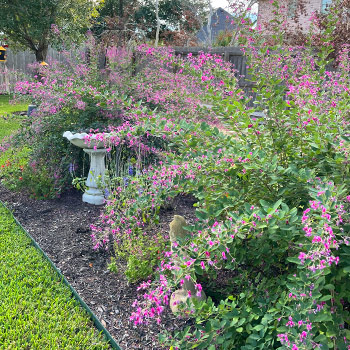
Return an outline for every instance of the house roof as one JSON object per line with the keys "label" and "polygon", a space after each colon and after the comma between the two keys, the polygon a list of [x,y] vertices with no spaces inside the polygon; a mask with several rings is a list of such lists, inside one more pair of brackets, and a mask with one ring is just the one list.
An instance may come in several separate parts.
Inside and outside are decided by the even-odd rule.
{"label": "house roof", "polygon": [[[223,31],[229,31],[234,29],[235,25],[231,23],[234,18],[232,15],[220,7],[215,11],[213,13],[211,19],[211,41],[214,41],[218,34]],[[199,31],[197,34],[198,41],[204,42],[208,41],[208,29],[206,23]]]}

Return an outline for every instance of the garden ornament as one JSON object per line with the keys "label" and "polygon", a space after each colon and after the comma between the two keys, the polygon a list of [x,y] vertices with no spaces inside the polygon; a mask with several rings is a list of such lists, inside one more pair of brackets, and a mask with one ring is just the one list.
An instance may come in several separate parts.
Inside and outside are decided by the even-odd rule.
{"label": "garden ornament", "polygon": [[0,62],[6,62],[6,48],[2,46],[0,46]]}
{"label": "garden ornament", "polygon": [[[189,298],[194,297],[200,301],[207,299],[203,289],[199,295],[197,293],[196,287],[191,279],[188,280],[185,278],[181,289],[177,290],[172,293],[170,300],[170,307],[173,313],[176,313],[178,310],[178,305],[182,303],[186,303]],[[170,224],[170,240],[173,247],[173,243],[186,237],[187,233],[184,228],[186,225],[185,219],[181,216],[175,215],[173,220]],[[175,257],[175,263],[177,266],[181,265],[181,260]]]}
{"label": "garden ornament", "polygon": [[73,133],[67,130],[62,136],[66,138],[74,145],[80,148],[90,156],[90,168],[86,184],[87,188],[82,198],[83,201],[94,205],[101,205],[105,203],[105,198],[102,189],[104,184],[105,164],[105,156],[107,152],[105,145],[102,141],[96,139],[96,135],[89,135],[86,133]]}
{"label": "garden ornament", "polygon": [[27,114],[27,116],[30,116],[37,108],[37,106],[35,105],[28,105]]}

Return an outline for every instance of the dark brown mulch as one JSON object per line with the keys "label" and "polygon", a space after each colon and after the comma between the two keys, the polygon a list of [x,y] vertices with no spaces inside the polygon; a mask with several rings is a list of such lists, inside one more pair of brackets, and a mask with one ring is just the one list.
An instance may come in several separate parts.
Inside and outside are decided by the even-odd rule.
{"label": "dark brown mulch", "polygon": [[[162,329],[173,330],[182,327],[184,322],[174,318],[169,309],[165,312],[164,322],[159,326],[153,324],[135,327],[129,320],[132,310],[131,306],[137,295],[137,285],[128,284],[125,276],[121,273],[117,274],[110,272],[107,268],[108,261],[111,253],[109,251],[97,252],[92,249],[90,224],[94,223],[100,214],[101,208],[82,202],[81,193],[72,190],[66,193],[60,198],[53,200],[37,201],[22,193],[15,193],[6,189],[0,185],[0,198],[13,212],[22,225],[32,236],[80,295],[121,347],[125,350],[141,349],[146,350],[155,350],[160,349],[157,339]],[[173,205],[162,212],[159,226],[157,230],[166,234],[169,230],[169,224],[172,220],[174,214],[182,215],[190,222],[194,221],[193,199],[186,197],[179,197],[174,201]]]}

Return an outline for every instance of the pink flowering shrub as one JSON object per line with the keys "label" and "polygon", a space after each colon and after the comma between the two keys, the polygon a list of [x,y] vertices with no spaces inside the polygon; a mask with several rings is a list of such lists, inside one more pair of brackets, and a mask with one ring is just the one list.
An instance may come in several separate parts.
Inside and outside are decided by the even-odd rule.
{"label": "pink flowering shrub", "polygon": [[[174,334],[166,334],[161,337],[164,345],[177,349],[348,349],[350,344],[349,323],[349,180],[348,97],[349,79],[348,50],[345,46],[337,61],[337,70],[330,69],[328,59],[331,48],[328,44],[331,31],[325,32],[325,45],[318,54],[311,47],[285,48],[278,44],[278,34],[272,46],[263,43],[258,27],[243,44],[249,60],[250,77],[255,83],[256,104],[251,108],[250,98],[243,96],[238,87],[230,94],[225,90],[207,88],[206,100],[221,118],[224,134],[205,123],[191,123],[169,120],[162,109],[146,128],[150,133],[169,140],[170,149],[159,154],[161,163],[139,176],[138,183],[147,179],[160,190],[163,196],[151,195],[153,208],[180,193],[190,193],[197,198],[197,222],[188,228],[188,237],[165,250],[157,272],[159,278],[140,284],[140,297],[135,302],[131,319],[136,325],[154,320],[159,323],[163,312],[167,309],[172,291],[182,287],[187,279],[193,281],[198,295],[205,291],[208,299],[199,303],[194,297],[180,307],[182,315],[195,319],[191,326]],[[265,118],[259,118],[251,114],[256,111],[264,112]],[[108,226],[97,228],[102,238]],[[131,216],[124,210],[123,221],[128,222]],[[137,236],[137,229],[129,226],[131,236]],[[132,203],[143,202],[141,197]]]}
{"label": "pink flowering shrub", "polygon": [[[97,67],[97,57],[79,52],[75,55],[67,52],[62,53],[64,58],[61,62],[50,62],[49,66],[43,67],[33,64],[33,69],[36,73],[36,80],[23,81],[16,84],[15,90],[18,96],[30,97],[38,107],[29,120],[17,142],[31,147],[30,160],[36,163],[46,164],[51,176],[55,175],[54,188],[49,192],[58,194],[71,183],[70,169],[74,169],[74,174],[79,177],[84,176],[83,169],[87,167],[83,152],[70,144],[61,137],[65,130],[102,132],[111,130],[111,127],[143,125],[148,116],[156,109],[168,120],[186,119],[191,120],[209,120],[213,123],[218,124],[213,112],[204,106],[209,94],[216,94],[228,90],[231,95],[237,88],[233,68],[219,57],[209,54],[202,54],[197,58],[190,57],[183,59],[176,57],[171,49],[165,48],[155,49],[142,45],[136,50],[138,70],[133,74],[133,55],[125,49],[107,48],[107,67],[102,72]],[[91,37],[86,47],[95,49],[95,44]],[[124,149],[124,158],[132,157]],[[145,136],[148,131],[144,128]]]}
{"label": "pink flowering shrub", "polygon": [[[163,112],[167,118],[172,120],[189,119],[198,121],[210,119],[213,123],[218,123],[214,114],[206,109],[203,110],[203,106],[208,100],[208,95],[215,95],[219,93],[226,93],[231,95],[238,90],[234,67],[223,60],[221,56],[206,53],[202,53],[196,57],[191,54],[184,58],[175,55],[171,48],[153,48],[146,45],[140,45],[134,53],[135,59],[135,75],[131,78],[122,73],[120,61],[122,60],[118,55],[119,50],[111,48],[107,50],[107,57],[109,64],[106,70],[110,83],[121,87],[124,93],[130,95],[134,101],[142,101],[145,106]],[[130,68],[130,62],[127,68],[123,62],[124,70]],[[126,56],[125,52],[122,57]]]}
{"label": "pink flowering shrub", "polygon": [[[47,194],[51,196],[59,195],[70,183],[72,170],[74,168],[77,175],[81,176],[85,157],[81,151],[65,142],[62,136],[64,131],[87,131],[91,129],[106,128],[109,123],[122,123],[122,118],[119,112],[114,109],[107,110],[99,105],[106,100],[102,96],[106,90],[106,85],[100,80],[92,67],[83,62],[83,56],[79,61],[77,57],[72,57],[66,52],[65,62],[52,62],[46,67],[35,66],[32,68],[38,72],[36,80],[17,82],[15,89],[19,97],[23,96],[27,99],[29,95],[32,100],[38,107],[27,120],[27,125],[16,139],[17,143],[30,148],[29,164],[37,164],[38,167],[45,166],[48,171],[48,176],[55,179]],[[85,167],[88,167],[85,160]]]}
{"label": "pink flowering shrub", "polygon": [[[162,173],[174,174],[173,187],[176,192],[192,192],[199,200],[197,213],[198,221],[190,230],[188,240],[172,247],[172,251],[165,251],[159,270],[160,282],[151,289],[151,283],[143,284],[141,290],[147,287],[147,291],[140,300],[135,301],[135,311],[130,318],[137,324],[148,322],[152,319],[161,320],[161,312],[167,307],[172,291],[183,284],[185,279],[193,279],[199,295],[203,288],[211,298],[199,305],[194,298],[184,309],[199,322],[195,330],[187,329],[176,336],[177,340],[170,336],[162,338],[165,344],[187,348],[199,343],[205,348],[212,343],[218,343],[226,350],[243,343],[246,348],[275,348],[279,344],[296,348],[308,349],[310,345],[324,344],[323,330],[326,312],[336,305],[338,323],[342,325],[348,317],[347,304],[349,300],[346,290],[348,265],[346,261],[349,239],[343,225],[348,225],[348,199],[344,197],[344,188],[335,188],[333,183],[324,183],[320,180],[310,181],[311,174],[303,170],[296,174],[290,187],[295,187],[298,179],[304,195],[303,202],[311,207],[300,213],[297,207],[291,207],[281,199],[275,203],[266,201],[271,199],[269,192],[262,197],[264,191],[256,186],[265,187],[265,192],[275,190],[271,197],[278,198],[278,190],[262,182],[263,177],[257,179],[255,191],[248,192],[254,178],[250,173],[268,159],[260,151],[259,160],[255,159],[258,153],[250,152],[232,140],[232,145],[228,142],[221,148],[226,137],[221,134],[210,133],[206,140],[205,133],[209,129],[203,124],[194,130],[190,127],[179,136],[177,141],[184,140],[184,134],[190,132],[191,136],[181,149],[181,161],[179,165],[162,168]],[[221,270],[229,272],[230,283],[222,289],[220,299],[209,287]],[[346,345],[347,334],[345,330],[337,333],[337,346],[341,348]],[[331,282],[335,275],[326,269],[334,269],[340,273],[341,282],[335,284],[333,290],[329,290]],[[314,290],[307,301],[307,308],[299,310],[300,297],[305,301],[306,290],[310,293],[310,288]],[[276,175],[276,167],[264,169],[266,180]],[[309,222],[323,230],[316,234],[311,234]],[[316,306],[318,297],[323,306],[322,317]],[[173,261],[174,256],[184,261],[180,266]],[[327,293],[338,296],[330,303],[324,303],[330,300]],[[307,279],[304,272],[298,273],[300,267],[307,268]],[[286,198],[288,202],[294,203],[298,198]],[[319,278],[325,278],[324,283],[317,285]],[[243,202],[244,198],[250,198],[250,204]],[[191,154],[189,147],[197,145]],[[337,254],[338,249],[346,255]],[[307,215],[312,210],[312,218]],[[213,288],[217,293],[217,284]]]}
{"label": "pink flowering shrub", "polygon": [[[303,157],[304,164],[312,164],[314,168],[298,168],[294,157],[286,152],[286,168],[282,166],[277,156],[256,144],[242,144],[206,124],[192,124],[183,122],[179,125],[152,117],[144,126],[154,135],[164,135],[171,141],[173,152],[158,152],[161,162],[134,177],[120,179],[119,194],[109,202],[102,226],[95,228],[94,240],[103,244],[102,237],[108,237],[111,228],[116,241],[133,239],[137,242],[139,235],[144,235],[149,225],[157,221],[157,209],[170,197],[182,192],[193,193],[198,200],[197,211],[198,222],[190,229],[188,240],[164,251],[159,268],[159,283],[148,282],[141,285],[140,290],[148,290],[134,303],[135,311],[131,317],[135,324],[149,322],[153,319],[160,323],[162,313],[168,305],[171,293],[188,279],[194,280],[199,295],[203,289],[210,298],[200,305],[193,299],[184,311],[196,318],[198,325],[175,336],[162,337],[165,344],[187,348],[199,343],[205,348],[215,342],[228,349],[242,344],[247,348],[273,348],[281,346],[307,349],[311,345],[324,344],[323,331],[325,315],[310,316],[314,313],[313,305],[323,305],[323,313],[337,304],[337,321],[341,326],[348,318],[347,276],[346,253],[348,249],[347,226],[349,222],[346,192],[340,183],[335,189],[333,182],[324,183],[320,179],[312,180],[317,169],[312,150]],[[347,163],[347,142],[343,138],[331,152],[338,154],[336,160],[328,159],[328,166],[336,171],[326,174],[339,182],[339,177]],[[307,308],[299,311],[298,301],[289,295],[305,297],[306,290],[318,280],[320,267],[325,281],[307,302]],[[221,288],[219,297],[215,282],[220,271],[227,271],[231,283]],[[332,284],[326,276],[328,267],[340,272],[340,283]],[[337,336],[337,347],[346,346],[346,327]],[[321,232],[313,237],[310,226],[321,227]],[[340,298],[327,304],[329,292]],[[299,273],[300,266],[307,269],[308,278]],[[183,260],[180,267],[173,261],[173,255]],[[309,219],[307,205],[315,212]],[[322,288],[328,284],[335,285],[332,290]],[[339,238],[330,241],[335,231]],[[305,205],[304,212],[297,208]],[[335,252],[340,249],[345,253],[339,254]],[[141,131],[131,130],[135,135]],[[328,244],[326,251],[321,247]],[[329,277],[335,278],[332,271]],[[300,286],[299,277],[304,284]]]}

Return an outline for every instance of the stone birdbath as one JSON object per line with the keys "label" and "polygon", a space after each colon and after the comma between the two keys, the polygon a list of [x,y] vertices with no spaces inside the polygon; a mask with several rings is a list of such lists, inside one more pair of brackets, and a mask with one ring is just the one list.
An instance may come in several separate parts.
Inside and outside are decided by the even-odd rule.
{"label": "stone birdbath", "polygon": [[[86,183],[87,187],[82,197],[82,201],[95,205],[101,205],[105,203],[104,193],[98,185],[99,184],[104,185],[105,163],[105,157],[107,150],[105,147],[105,143],[100,140],[98,140],[97,135],[84,133],[73,133],[69,131],[63,132],[63,137],[67,138],[72,144],[80,148],[90,156],[90,169]],[[104,133],[104,137],[110,135]]]}

